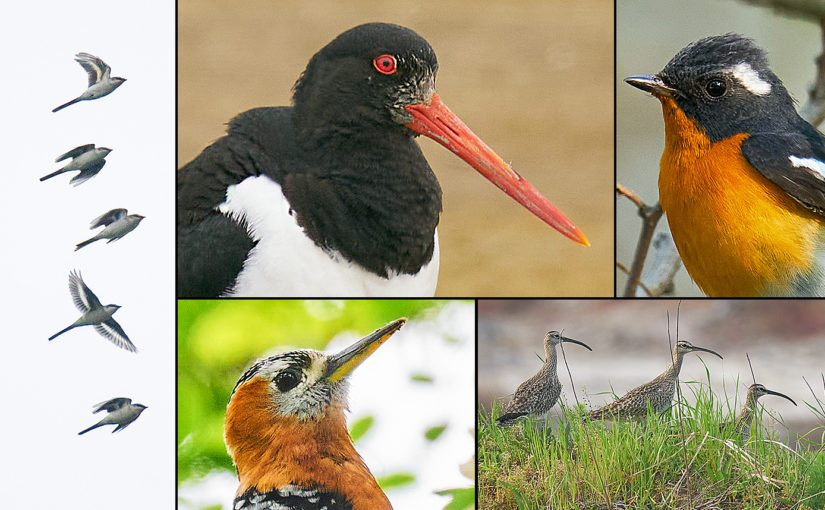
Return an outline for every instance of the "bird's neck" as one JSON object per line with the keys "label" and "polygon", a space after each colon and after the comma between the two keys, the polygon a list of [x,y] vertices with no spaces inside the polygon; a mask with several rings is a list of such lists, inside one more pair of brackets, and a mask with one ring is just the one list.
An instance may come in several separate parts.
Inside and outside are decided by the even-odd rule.
{"label": "bird's neck", "polygon": [[675,382],[678,378],[681,369],[684,353],[680,353],[677,348],[673,355],[672,363],[668,369],[663,373],[661,377]]}
{"label": "bird's neck", "polygon": [[391,510],[391,505],[367,467],[355,449],[346,427],[343,404],[332,403],[320,420],[301,421],[294,417],[275,416],[270,408],[260,406],[268,397],[268,383],[264,380],[247,383],[243,392],[236,392],[227,408],[225,438],[227,447],[238,471],[239,481],[238,496],[253,488],[263,493],[289,486],[319,490],[340,495],[348,499],[355,510],[368,509]]}
{"label": "bird's neck", "polygon": [[555,374],[557,370],[557,354],[555,345],[545,345],[545,359],[544,370]]}

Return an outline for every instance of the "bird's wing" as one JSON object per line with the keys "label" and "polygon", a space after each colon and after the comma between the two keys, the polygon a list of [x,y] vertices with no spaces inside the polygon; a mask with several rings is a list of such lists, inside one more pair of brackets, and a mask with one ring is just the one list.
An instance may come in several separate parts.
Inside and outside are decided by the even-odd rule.
{"label": "bird's wing", "polygon": [[93,407],[93,412],[96,413],[104,410],[108,412],[112,412],[122,408],[126,406],[130,405],[132,400],[130,398],[118,397],[120,398],[115,398],[104,401],[97,404]]}
{"label": "bird's wing", "polygon": [[87,53],[82,52],[77,54],[75,59],[83,68],[88,73],[89,79],[88,86],[91,86],[98,82],[103,78],[108,78],[110,71],[109,66],[99,58]]}
{"label": "bird's wing", "polygon": [[74,158],[79,156],[84,153],[94,149],[96,144],[86,144],[77,147],[58,157],[54,162],[59,162],[68,158]]}
{"label": "bird's wing", "polygon": [[514,393],[513,398],[508,402],[503,411],[505,413],[516,413],[523,410],[530,411],[529,407],[540,393],[543,385],[541,371],[527,380],[520,384]]}
{"label": "bird's wing", "polygon": [[255,243],[249,235],[245,221],[241,218],[232,219],[218,212],[216,208],[226,200],[227,188],[276,165],[258,144],[242,136],[229,135],[218,140],[203,150],[200,155],[180,169],[177,176],[177,296],[182,297],[218,297],[229,289],[242,269],[244,261]]}
{"label": "bird's wing", "polygon": [[131,352],[136,352],[137,350],[133,343],[129,339],[119,324],[114,319],[110,318],[102,323],[94,325],[96,331],[103,336],[119,347]]}
{"label": "bird's wing", "polygon": [[78,174],[69,181],[73,186],[77,186],[85,182],[95,176],[102,169],[106,162],[105,160],[101,159],[87,166]]}
{"label": "bird's wing", "polygon": [[123,208],[117,208],[109,211],[92,220],[91,224],[90,229],[94,229],[102,226],[106,226],[126,216],[127,214],[127,209]]}
{"label": "bird's wing", "polygon": [[83,314],[91,309],[101,308],[102,306],[99,300],[83,281],[79,271],[71,271],[69,281],[69,289],[75,305]]}
{"label": "bird's wing", "polygon": [[775,184],[796,201],[816,214],[825,216],[825,140],[815,129],[806,124],[808,131],[796,133],[765,133],[751,135],[742,142],[742,152],[747,161],[766,178]]}

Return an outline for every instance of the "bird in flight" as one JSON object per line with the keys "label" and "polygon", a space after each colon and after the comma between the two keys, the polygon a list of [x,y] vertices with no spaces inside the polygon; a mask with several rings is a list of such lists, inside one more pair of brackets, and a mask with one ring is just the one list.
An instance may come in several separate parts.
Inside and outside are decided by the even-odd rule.
{"label": "bird in flight", "polygon": [[98,240],[104,239],[108,239],[107,244],[121,238],[136,228],[145,216],[134,214],[128,215],[126,208],[113,209],[94,219],[91,223],[90,229],[94,229],[103,226],[105,228],[92,237],[76,245],[75,251]]}
{"label": "bird in flight", "polygon": [[75,59],[83,68],[87,73],[89,78],[88,87],[81,95],[74,99],[53,109],[52,112],[56,112],[80,101],[87,100],[93,100],[108,95],[125,82],[126,78],[110,76],[110,68],[102,59],[87,53],[81,52],[76,55]]}
{"label": "bird in flight", "polygon": [[76,327],[88,325],[92,325],[97,332],[119,347],[131,352],[136,352],[136,348],[118,323],[111,317],[121,306],[110,304],[104,306],[97,297],[84,282],[79,272],[71,271],[69,278],[69,289],[75,305],[82,314],[75,322],[50,337],[50,341],[62,334]]}
{"label": "bird in flight", "polygon": [[141,404],[132,404],[132,399],[120,397],[111,399],[100,403],[94,406],[93,412],[97,413],[104,410],[108,413],[102,420],[77,434],[81,435],[104,425],[113,424],[118,425],[111,433],[120,431],[136,420],[147,407]]}
{"label": "bird in flight", "polygon": [[73,186],[77,186],[96,176],[106,163],[105,157],[113,150],[105,147],[96,148],[94,144],[87,144],[75,148],[58,157],[54,162],[59,162],[69,158],[73,158],[66,165],[58,170],[40,178],[41,182],[66,172],[77,170],[80,172],[69,181]]}

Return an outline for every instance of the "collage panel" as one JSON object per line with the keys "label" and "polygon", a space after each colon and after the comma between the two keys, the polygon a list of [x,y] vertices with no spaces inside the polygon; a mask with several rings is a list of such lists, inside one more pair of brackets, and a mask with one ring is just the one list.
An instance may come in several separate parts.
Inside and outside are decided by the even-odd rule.
{"label": "collage panel", "polygon": [[172,507],[175,495],[175,331],[173,246],[175,121],[175,28],[173,3],[157,0],[134,3],[85,0],[77,2],[4,2],[0,19],[0,39],[7,61],[0,84],[2,98],[2,198],[0,202],[0,262],[5,290],[0,301],[0,378],[2,458],[0,465],[0,509],[70,509],[113,507],[125,510]]}
{"label": "collage panel", "polygon": [[817,300],[690,300],[480,300],[478,304],[478,508],[777,508],[788,507],[816,509],[825,506],[825,378],[822,371],[825,366],[823,301]]}
{"label": "collage panel", "polygon": [[475,303],[471,301],[379,300],[180,300],[178,306],[178,507],[184,510],[210,508],[301,508],[356,509],[471,508],[474,500]]}
{"label": "collage panel", "polygon": [[178,1],[178,161],[177,296],[183,298],[248,297],[612,296],[613,222],[612,1],[491,3],[479,9],[474,2],[292,2],[246,1],[242,5],[213,1]]}
{"label": "collage panel", "polygon": [[[617,272],[616,294],[621,296],[748,297],[823,296],[822,213],[825,208],[825,140],[817,130],[823,119],[825,80],[822,61],[825,6],[822,2],[768,2],[646,0],[616,3],[616,105],[617,181],[624,196],[617,196],[617,261],[645,285],[635,286],[624,271]],[[639,206],[647,206],[648,226],[639,218]],[[654,240],[646,253],[644,238]],[[655,205],[660,204],[665,216],[656,214]],[[643,273],[640,254],[647,254]]]}

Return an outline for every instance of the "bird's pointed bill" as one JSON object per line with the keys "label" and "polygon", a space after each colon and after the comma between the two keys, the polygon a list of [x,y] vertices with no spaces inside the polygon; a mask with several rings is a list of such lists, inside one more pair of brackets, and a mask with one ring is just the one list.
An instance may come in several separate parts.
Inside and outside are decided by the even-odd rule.
{"label": "bird's pointed bill", "polygon": [[677,89],[667,86],[659,76],[653,75],[640,75],[636,76],[631,76],[624,79],[626,83],[639,89],[652,94],[655,96],[662,96],[673,97],[681,94]]}
{"label": "bird's pointed bill", "polygon": [[335,381],[339,381],[348,375],[390,337],[400,329],[406,322],[407,318],[400,318],[375,331],[344,350],[328,358],[325,376],[328,380]]}
{"label": "bird's pointed bill", "polygon": [[788,400],[796,406],[797,405],[793,399],[786,395],[781,393],[766,389],[765,388],[765,392],[768,394],[781,397],[784,398]]}
{"label": "bird's pointed bill", "polygon": [[586,344],[580,341],[567,337],[560,337],[562,338],[562,342],[570,343],[574,343],[582,346],[591,351],[592,351],[592,348],[591,348]]}
{"label": "bird's pointed bill", "polygon": [[721,359],[724,359],[721,355],[714,351],[709,349],[696,346],[693,346],[692,350],[697,351],[701,351],[710,353],[715,355]]}
{"label": "bird's pointed bill", "polygon": [[589,246],[589,242],[585,236],[572,222],[535,188],[518,174],[477,136],[442,102],[437,94],[433,94],[430,104],[420,103],[406,106],[405,109],[412,115],[414,120],[406,125],[410,129],[433,139],[447,148],[461,158],[512,198],[548,224],[570,239],[582,245]]}

